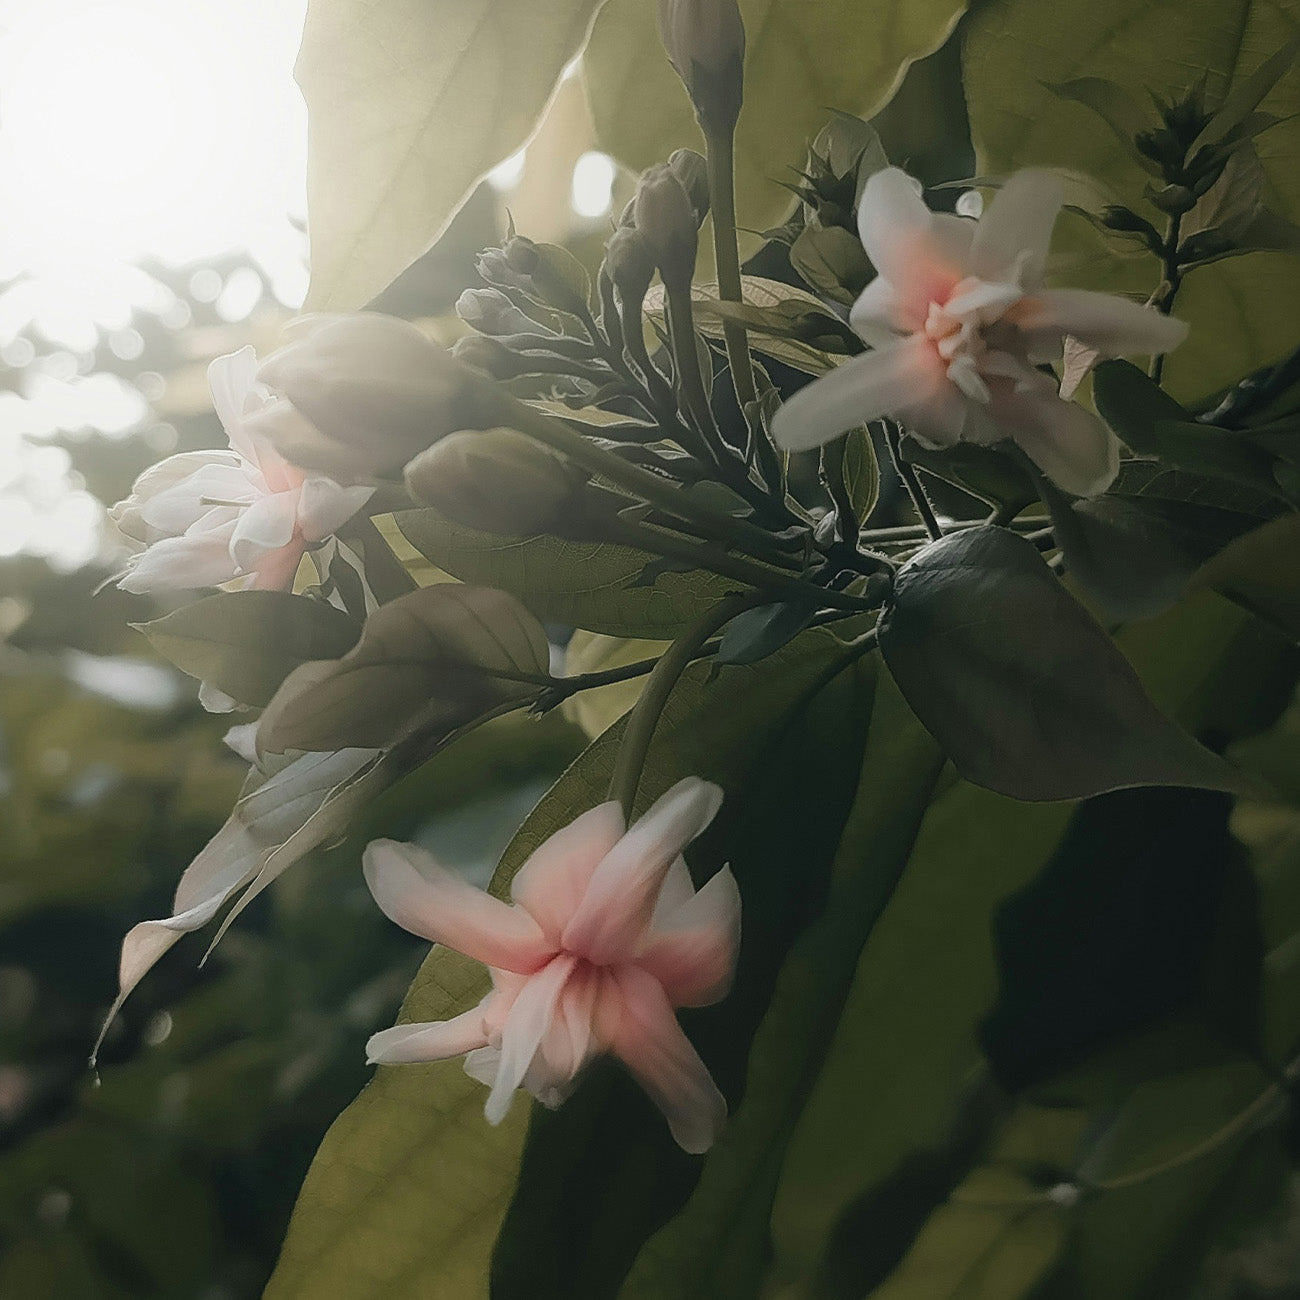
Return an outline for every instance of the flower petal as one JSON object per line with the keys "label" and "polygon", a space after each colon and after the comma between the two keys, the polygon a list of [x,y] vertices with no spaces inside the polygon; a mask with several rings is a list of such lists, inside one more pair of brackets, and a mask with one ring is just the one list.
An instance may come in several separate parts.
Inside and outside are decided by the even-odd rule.
{"label": "flower petal", "polygon": [[372,486],[363,485],[344,487],[323,476],[310,476],[303,482],[297,508],[299,529],[308,542],[318,542],[333,534],[363,508],[376,491]]}
{"label": "flower petal", "polygon": [[253,346],[246,346],[233,353],[217,357],[208,366],[207,377],[214,408],[232,446],[248,459],[256,460],[254,450],[244,432],[244,420],[251,405],[260,404],[249,400],[257,397],[257,359]]}
{"label": "flower petal", "polygon": [[380,908],[396,924],[432,942],[441,943],[485,964],[524,974],[540,969],[554,953],[534,919],[521,908],[513,907],[472,886],[461,877],[443,867],[419,847],[381,839],[368,845],[363,857],[364,876]]}
{"label": "flower petal", "polygon": [[613,1021],[611,1047],[667,1118],[674,1139],[686,1151],[696,1155],[710,1149],[726,1119],[727,1107],[709,1072],[678,1023],[662,987],[654,977],[634,966],[616,970],[620,1013]]}
{"label": "flower petal", "polygon": [[1119,443],[1111,430],[1098,418],[1076,403],[1064,401],[1050,391],[1034,390],[996,397],[994,408],[995,417],[1045,475],[1067,492],[1083,497],[1093,496],[1105,491],[1115,479],[1119,466]]}
{"label": "flower petal", "polygon": [[784,450],[801,451],[825,444],[848,430],[928,399],[946,380],[936,352],[923,338],[911,338],[849,360],[801,389],[778,410],[771,425],[775,440]]}
{"label": "flower petal", "polygon": [[[576,959],[566,953],[554,958],[528,980],[515,999],[503,1027],[500,1047],[501,1055],[496,1077],[485,1105],[485,1115],[490,1124],[498,1124],[506,1117],[516,1089],[522,1084],[532,1065],[543,1038],[551,1026],[561,994],[576,965]],[[567,1082],[567,1077],[557,1078],[557,1082]]]}
{"label": "flower petal", "polygon": [[729,867],[718,871],[693,898],[654,926],[636,963],[659,980],[672,1006],[709,1006],[725,997],[732,983],[740,940],[741,900],[738,887]]}
{"label": "flower petal", "polygon": [[858,210],[859,236],[866,252],[878,274],[899,285],[906,285],[911,280],[912,262],[918,248],[929,236],[932,226],[932,215],[913,180],[901,168],[889,167],[871,175],[864,188]]}
{"label": "flower petal", "polygon": [[481,1007],[475,1007],[447,1021],[398,1025],[373,1034],[366,1044],[367,1064],[389,1064],[437,1061],[465,1054],[485,1046],[487,1042]]}
{"label": "flower petal", "polygon": [[511,899],[531,915],[549,939],[558,944],[565,926],[575,913],[597,866],[624,834],[626,827],[621,807],[617,801],[609,801],[585,812],[544,841],[527,859],[511,882]]}
{"label": "flower petal", "polygon": [[861,293],[851,309],[849,319],[852,328],[871,348],[882,349],[896,342],[900,336],[920,330],[925,322],[925,313],[918,304],[910,305],[902,299],[891,281],[879,274]]}
{"label": "flower petal", "polygon": [[1162,313],[1153,308],[1119,296],[1078,289],[1043,290],[1025,300],[1017,310],[1017,321],[1028,337],[1031,350],[1038,355],[1048,343],[1059,349],[1061,336],[1067,334],[1108,356],[1131,354],[1153,355],[1171,351],[1185,339],[1189,328],[1185,322]]}
{"label": "flower petal", "polygon": [[1058,177],[1045,169],[1022,169],[1012,175],[996,194],[976,225],[970,253],[970,271],[981,279],[996,281],[1013,280],[1025,287],[1036,287],[1041,280],[1056,219],[1064,200],[1063,187]]}
{"label": "flower petal", "polygon": [[123,590],[134,593],[216,586],[236,576],[236,565],[230,554],[230,540],[236,522],[232,517],[225,525],[176,537],[166,537],[152,543],[136,557],[117,585]]}
{"label": "flower petal", "polygon": [[242,512],[231,537],[230,551],[241,570],[253,573],[265,556],[289,545],[294,540],[298,502],[296,493],[284,492],[263,496]]}
{"label": "flower petal", "polygon": [[598,863],[579,905],[563,932],[563,947],[601,965],[632,954],[648,926],[666,874],[687,845],[707,827],[721,806],[723,793],[718,786],[690,776],[671,787]]}

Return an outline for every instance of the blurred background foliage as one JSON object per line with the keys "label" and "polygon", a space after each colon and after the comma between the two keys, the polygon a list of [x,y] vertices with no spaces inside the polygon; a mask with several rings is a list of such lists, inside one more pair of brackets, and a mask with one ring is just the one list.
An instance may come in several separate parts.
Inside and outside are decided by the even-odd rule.
{"label": "blurred background foliage", "polygon": [[[102,513],[159,456],[222,442],[202,374],[209,358],[251,342],[265,350],[302,299],[304,251],[299,208],[286,214],[276,257],[236,242],[188,259],[132,250],[130,305],[102,312],[94,285],[76,285],[75,257],[53,292],[47,267],[11,265],[0,247],[0,865],[0,1298],[143,1297],[232,1300],[259,1295],[274,1265],[297,1192],[325,1130],[365,1082],[364,1039],[391,1020],[426,948],[374,910],[357,868],[360,845],[376,834],[418,840],[484,880],[514,828],[584,741],[569,721],[502,720],[463,742],[390,791],[343,843],[317,854],[260,898],[202,968],[195,943],[180,944],[127,1004],[91,1077],[85,1059],[115,988],[119,939],[140,917],[165,915],[178,873],[229,813],[244,767],[221,743],[230,720],[201,712],[192,688],[129,627],[166,609],[101,585],[119,559]],[[867,1198],[834,1206],[835,1233],[822,1256],[829,1294],[863,1295],[893,1274],[884,1296],[1013,1294],[999,1268],[1020,1268],[1038,1238],[1051,1245],[1022,1293],[1042,1284],[1059,1247],[1050,1193],[1101,1096],[1088,1079],[1113,1079],[1096,1054],[1109,1051],[1250,1092],[1258,1080],[1226,1080],[1206,1054],[1203,1022],[1269,1026],[1268,980],[1294,981],[1300,904],[1293,896],[1300,841],[1300,704],[1283,713],[1295,659],[1269,645],[1247,701],[1203,684],[1198,729],[1222,740],[1281,721],[1244,747],[1282,792],[1277,802],[1228,809],[1218,796],[1172,791],[1133,791],[1054,813],[1039,843],[1016,844],[1026,885],[1002,911],[996,936],[999,966],[1040,999],[998,998],[980,1031],[988,1062],[951,1133],[897,1167]],[[1125,1238],[1131,1276],[1162,1279],[1148,1294],[1230,1300],[1300,1295],[1300,1187],[1288,1166],[1296,1134],[1221,1143],[1218,1158],[1108,1201],[1071,1243],[1072,1278]],[[508,209],[522,234],[563,242],[592,264],[631,181],[597,150],[581,84],[567,80],[526,157],[504,163],[467,203],[444,238],[379,297],[375,306],[444,329],[479,248],[499,240]],[[930,184],[972,173],[974,159],[960,75],[961,26],[937,53],[914,64],[876,123],[890,157]],[[803,1255],[820,1210],[807,1188],[826,1172],[814,1096],[774,1220],[778,1263]],[[1232,1181],[1253,1190],[1206,1265],[1179,1271],[1180,1242],[1161,1238],[1159,1224],[1185,1221],[1183,1196],[1212,1201]],[[1231,900],[1259,900],[1261,992],[1216,984],[1218,945],[1241,941]],[[927,1237],[974,1213],[968,1269],[936,1291]],[[1094,900],[1098,863],[1111,891],[1083,925],[1074,904],[1084,871]],[[1099,1179],[1150,1162],[1119,1144],[1098,1156]],[[1250,1209],[1290,1179],[1281,1212],[1262,1224]],[[1141,1215],[1151,1232],[1118,1232],[1103,1216]],[[794,280],[771,247],[756,273]],[[302,5],[267,6],[291,35]],[[292,42],[281,46],[274,74],[289,88]],[[889,524],[895,485],[884,484],[879,522]],[[944,804],[920,850],[945,835]],[[996,798],[961,787],[954,806]],[[165,132],[169,103],[158,101],[151,129]],[[1275,1041],[1293,1043],[1300,1026],[1274,1025]],[[1165,1105],[1157,1087],[1128,1106]],[[102,103],[79,101],[85,129]],[[132,60],[167,58],[167,51],[134,50]]]}

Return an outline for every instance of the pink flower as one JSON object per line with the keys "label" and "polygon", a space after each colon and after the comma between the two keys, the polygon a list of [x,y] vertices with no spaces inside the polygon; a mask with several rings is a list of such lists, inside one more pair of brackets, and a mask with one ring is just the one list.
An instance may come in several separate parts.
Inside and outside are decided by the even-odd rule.
{"label": "pink flower", "polygon": [[572,1091],[583,1065],[600,1053],[611,1052],[622,1061],[663,1112],[678,1144],[693,1154],[709,1149],[726,1117],[726,1106],[707,1069],[677,1023],[673,1008],[707,1006],[724,998],[732,982],[739,938],[740,900],[734,877],[725,866],[697,893],[680,853],[712,821],[722,801],[722,790],[695,777],[676,784],[629,830],[617,801],[588,811],[540,845],[513,879],[510,905],[478,890],[413,846],[378,840],[365,853],[365,877],[381,909],[405,929],[486,963],[494,988],[477,1007],[445,1022],[400,1025],[372,1036],[367,1051],[371,1063],[431,1061],[466,1054],[465,1071],[491,1087],[484,1111],[490,1123],[500,1123],[521,1085],[546,1106],[557,1107]]}
{"label": "pink flower", "polygon": [[795,395],[777,414],[772,430],[780,446],[799,451],[823,444],[850,428],[887,415],[897,417],[923,444],[942,448],[962,441],[989,444],[1011,437],[1061,488],[1084,497],[1108,488],[1118,469],[1118,443],[1104,423],[1082,407],[1061,399],[1054,381],[1034,367],[1059,358],[1067,335],[1103,355],[1168,352],[1185,338],[1186,324],[1125,298],[1081,290],[1043,288],[1043,270],[1062,197],[1060,182],[1048,171],[1025,170],[1012,175],[978,221],[928,211],[913,182],[898,168],[888,168],[869,178],[859,208],[860,236],[878,274],[851,309],[851,325],[874,350],[845,363]]}
{"label": "pink flower", "polygon": [[257,363],[251,346],[212,361],[208,373],[214,405],[230,442],[230,449],[187,453],[170,457],[139,476],[131,497],[115,506],[112,515],[120,531],[140,546],[117,585],[132,593],[211,586],[242,579],[242,587],[291,590],[302,555],[349,520],[373,494],[372,487],[344,487],[320,475],[308,475],[286,461],[252,425],[253,418],[275,401],[256,380]]}

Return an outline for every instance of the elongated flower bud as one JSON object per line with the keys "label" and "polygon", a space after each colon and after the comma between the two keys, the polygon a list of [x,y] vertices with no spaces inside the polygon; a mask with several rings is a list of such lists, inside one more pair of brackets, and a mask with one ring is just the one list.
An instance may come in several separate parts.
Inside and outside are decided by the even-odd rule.
{"label": "elongated flower bud", "polygon": [[641,179],[636,195],[634,212],[637,231],[645,238],[666,286],[674,287],[689,285],[694,273],[698,242],[698,231],[694,210],[687,192],[675,173],[665,164],[648,169]]}
{"label": "elongated flower bud", "polygon": [[736,0],[659,0],[659,31],[671,62],[687,89],[705,132],[734,129],[743,100],[743,65],[745,49],[745,29]]}
{"label": "elongated flower bud", "polygon": [[287,459],[305,468],[324,472],[344,482],[373,476],[396,476],[412,457],[450,431],[493,424],[497,420],[472,373],[408,322],[375,313],[320,318],[301,338],[273,354],[260,367],[257,377],[287,401],[255,420],[257,431],[270,438]]}
{"label": "elongated flower bud", "polygon": [[498,428],[452,433],[414,459],[406,468],[405,477],[410,493],[457,522],[492,533],[514,536],[530,536],[554,531],[575,518],[580,508],[581,475],[550,451],[513,429]]}

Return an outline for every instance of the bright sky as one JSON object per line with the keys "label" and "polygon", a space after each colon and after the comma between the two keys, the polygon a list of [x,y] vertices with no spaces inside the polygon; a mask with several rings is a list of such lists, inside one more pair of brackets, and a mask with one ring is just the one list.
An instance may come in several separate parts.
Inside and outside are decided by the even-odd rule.
{"label": "bright sky", "polygon": [[167,315],[156,285],[131,265],[143,255],[181,265],[245,249],[266,269],[282,302],[296,306],[305,290],[302,237],[291,222],[305,213],[306,114],[291,74],[306,0],[0,0],[0,283],[23,274],[26,281],[0,294],[0,360],[24,365],[28,345],[14,336],[29,323],[64,352],[43,373],[28,373],[22,395],[0,393],[0,556],[29,548],[71,565],[93,553],[94,502],[66,479],[66,457],[57,448],[31,449],[25,439],[81,427],[123,433],[145,417],[143,398],[111,377],[79,375],[77,354],[93,346],[96,326],[114,330],[113,347],[130,356],[133,308]]}

